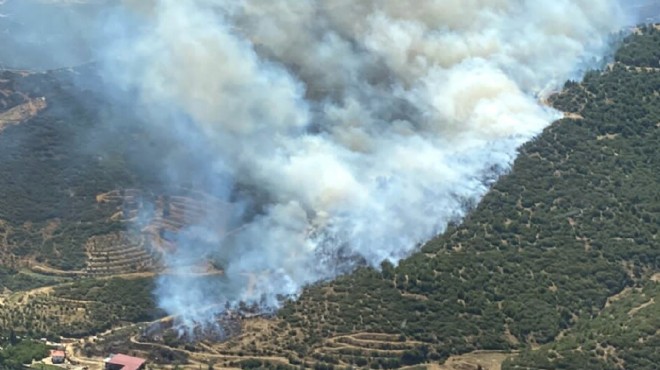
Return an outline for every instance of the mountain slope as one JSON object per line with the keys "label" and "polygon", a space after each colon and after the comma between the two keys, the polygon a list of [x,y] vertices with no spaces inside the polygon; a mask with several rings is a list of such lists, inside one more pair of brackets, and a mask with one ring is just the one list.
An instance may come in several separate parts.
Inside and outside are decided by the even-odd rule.
{"label": "mountain slope", "polygon": [[[422,251],[395,266],[384,263],[381,270],[363,269],[335,281],[309,287],[298,301],[288,302],[275,318],[243,321],[243,334],[225,343],[184,343],[167,334],[159,338],[139,338],[137,333],[126,334],[122,348],[164,350],[230,363],[245,358],[240,367],[281,365],[284,358],[292,366],[393,368],[427,362],[444,362],[449,356],[478,350],[497,351],[497,358],[520,351],[520,355],[504,363],[504,368],[562,367],[572,369],[654,368],[653,348],[657,347],[657,275],[660,270],[660,152],[660,70],[652,62],[660,47],[657,28],[647,27],[626,40],[614,63],[603,72],[589,72],[582,83],[571,82],[548,102],[568,114],[523,148],[510,174],[501,179],[464,221],[422,247]],[[79,143],[94,136],[104,114],[95,109],[94,93],[75,90],[65,70],[48,74],[3,76],[17,84],[11,88],[34,98],[44,96],[49,106],[27,121],[7,127],[0,135],[0,202],[0,239],[6,255],[35,259],[62,269],[80,268],[85,264],[84,244],[91,236],[112,234],[126,225],[108,218],[118,209],[95,202],[98,193],[130,187],[158,190],[157,177],[147,168],[135,168],[128,159],[133,146],[150,147],[138,131],[115,132],[130,140],[91,140],[99,145],[77,149]],[[58,286],[0,297],[0,320],[29,335],[54,334],[82,335],[114,325],[145,319],[142,310],[156,313],[152,299],[143,295],[152,285],[151,279],[69,281],[67,277],[50,280],[18,272],[18,268],[0,270],[0,284],[17,291],[40,285]],[[9,94],[2,108],[3,112],[25,102],[21,96]],[[141,299],[126,307],[112,303],[132,296],[140,293]],[[51,306],[52,317],[38,311]]]}
{"label": "mountain slope", "polygon": [[[646,280],[660,268],[660,243],[658,237],[660,218],[660,155],[657,150],[660,143],[660,73],[655,69],[639,69],[618,62],[603,72],[590,72],[581,84],[568,83],[565,90],[551,99],[551,103],[570,117],[556,122],[534,141],[524,146],[512,172],[498,183],[464,222],[423,247],[422,252],[404,261],[397,268],[385,264],[381,272],[363,270],[334,282],[310,288],[299,301],[288,304],[279,314],[288,323],[282,328],[301,334],[287,340],[288,348],[304,357],[309,356],[326,361],[350,364],[359,361],[377,362],[378,354],[366,348],[343,351],[332,348],[327,338],[357,332],[379,332],[399,335],[421,344],[404,358],[404,353],[394,353],[401,364],[428,360],[441,360],[452,354],[482,349],[493,350],[524,348],[552,342],[562,331],[599,314],[609,297]],[[651,42],[655,49],[660,49],[655,29],[649,28],[627,40],[626,45]],[[277,346],[259,345],[275,350]]]}
{"label": "mountain slope", "polygon": [[660,346],[660,285],[656,280],[637,287],[625,290],[610,301],[598,316],[592,319],[579,321],[571,331],[557,340],[534,351],[526,351],[514,359],[507,361],[504,365],[504,369],[550,368],[579,369],[634,369],[647,370],[656,369],[660,361],[660,354],[657,350]]}

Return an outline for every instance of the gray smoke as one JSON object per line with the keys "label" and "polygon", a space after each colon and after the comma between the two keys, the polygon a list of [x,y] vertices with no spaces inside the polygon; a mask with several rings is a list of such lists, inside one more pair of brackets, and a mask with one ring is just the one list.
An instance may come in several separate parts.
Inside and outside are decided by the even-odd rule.
{"label": "gray smoke", "polygon": [[[172,148],[172,160],[165,173],[173,181],[203,179],[207,190],[231,204],[220,214],[214,213],[177,235],[177,250],[166,258],[171,275],[161,278],[157,293],[160,305],[187,325],[213,322],[214,315],[242,303],[276,310],[284,297],[296,297],[306,285],[332,278],[364,263],[375,267],[386,260],[394,263],[416,251],[420,244],[443,232],[448,222],[462,219],[470,205],[476,204],[496,177],[509,169],[520,147],[561,115],[540,103],[540,99],[603,58],[609,46],[609,35],[628,23],[616,0],[435,0],[413,1],[391,0],[154,0],[125,1],[105,27],[114,37],[103,58],[107,77],[122,88],[136,92],[149,129],[176,137],[180,146]],[[221,262],[225,274],[220,278],[190,278],[189,267],[209,259]],[[187,156],[199,165],[182,166],[178,158]]]}

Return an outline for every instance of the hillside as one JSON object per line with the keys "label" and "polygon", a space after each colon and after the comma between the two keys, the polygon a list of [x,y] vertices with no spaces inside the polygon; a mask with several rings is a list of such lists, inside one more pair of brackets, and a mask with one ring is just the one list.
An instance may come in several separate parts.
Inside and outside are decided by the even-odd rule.
{"label": "hillside", "polygon": [[[19,261],[28,259],[65,270],[78,269],[84,266],[84,244],[89,237],[123,229],[122,225],[108,219],[114,209],[97,205],[94,200],[98,193],[134,184],[137,180],[125,160],[127,146],[106,145],[95,131],[104,112],[97,110],[100,103],[96,94],[75,88],[73,79],[78,74],[88,75],[88,71],[82,68],[77,71],[60,70],[33,74],[14,72],[2,72],[3,105],[6,113],[29,100],[42,99],[46,105],[44,109],[19,123],[4,127],[0,139],[0,174],[0,234],[5,235],[0,241],[0,248],[4,250],[3,259],[8,264],[22,265]],[[130,146],[127,139],[121,141]]]}
{"label": "hillside", "polygon": [[629,288],[610,298],[598,316],[590,320],[582,320],[570,331],[554,342],[543,346],[536,351],[526,351],[517,358],[507,361],[503,369],[548,368],[599,369],[615,370],[623,368],[636,369],[654,369],[660,362],[660,355],[657,350],[660,346],[658,331],[660,327],[660,286],[657,274],[653,281]]}
{"label": "hillside", "polygon": [[[0,235],[0,262],[14,270],[28,268],[35,272],[65,275],[92,275],[141,271],[153,267],[158,260],[140,229],[145,226],[136,221],[151,212],[169,213],[155,220],[150,233],[157,235],[160,229],[180,228],[188,217],[196,216],[200,204],[216,206],[208,195],[191,194],[188,184],[174,184],[166,190],[158,173],[168,147],[167,143],[153,137],[148,138],[140,130],[131,107],[112,101],[101,90],[107,88],[95,73],[95,65],[89,64],[80,67],[37,73],[18,71],[0,71],[0,158]],[[158,204],[158,209],[144,209],[144,203]]]}
{"label": "hillside", "polygon": [[[649,280],[660,268],[658,232],[660,221],[660,156],[657,151],[660,135],[659,69],[647,62],[646,55],[660,48],[657,28],[646,28],[626,40],[616,59],[621,60],[603,72],[590,72],[581,84],[567,83],[565,90],[551,99],[551,103],[570,117],[556,122],[534,141],[525,146],[511,173],[500,180],[465,221],[423,247],[422,252],[404,261],[397,268],[384,264],[382,272],[363,270],[331,283],[310,288],[299,301],[288,304],[280,313],[283,320],[282,330],[297,333],[296,337],[256,344],[256,348],[277,348],[283,346],[300,355],[331,363],[382,365],[393,367],[427,360],[442,361],[450,355],[478,350],[509,350],[529,348],[551,342],[579,323],[579,328],[590,328],[592,318],[598,318],[608,298],[633,287],[648,286]],[[386,333],[398,338],[381,344],[362,340],[338,346],[336,338],[359,332]],[[657,339],[657,332],[635,344],[640,353],[650,350]],[[629,346],[640,337],[619,338]],[[567,362],[574,369],[585,368],[577,363]],[[400,340],[417,345],[395,345]]]}
{"label": "hillside", "polygon": [[[184,202],[161,194],[183,192],[162,187],[152,168],[139,168],[128,160],[132,149],[152,154],[155,167],[162,153],[128,123],[111,141],[100,127],[109,114],[100,108],[94,90],[77,91],[72,78],[93,78],[92,65],[79,70],[29,74],[5,71],[0,77],[0,115],[43,96],[47,105],[6,126],[0,134],[0,263],[0,334],[7,340],[18,333],[32,338],[65,336],[88,339],[74,349],[78,357],[94,362],[110,351],[134,351],[159,362],[242,367],[391,368],[409,365],[470,369],[564,368],[569,369],[652,369],[658,361],[654,350],[658,345],[658,274],[660,270],[660,152],[660,64],[660,30],[647,26],[625,40],[613,63],[603,71],[589,72],[582,83],[570,82],[548,102],[567,114],[524,147],[511,172],[496,183],[490,192],[460,225],[455,225],[398,266],[383,264],[380,271],[365,268],[338,280],[309,287],[298,301],[286,303],[276,317],[240,320],[242,332],[222,344],[211,338],[192,343],[177,338],[167,326],[153,334],[141,322],[161,318],[151,295],[156,268],[138,237],[126,232],[134,193],[162,203],[160,226],[175,228],[183,221],[163,209],[197,209],[200,201],[190,194]],[[145,264],[132,268],[122,254]]]}

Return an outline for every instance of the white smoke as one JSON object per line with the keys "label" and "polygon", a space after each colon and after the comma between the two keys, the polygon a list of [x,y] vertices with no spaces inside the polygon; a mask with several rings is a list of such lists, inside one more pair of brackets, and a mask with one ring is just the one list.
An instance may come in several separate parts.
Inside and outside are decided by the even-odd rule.
{"label": "white smoke", "polygon": [[[245,219],[243,227],[228,237],[214,231],[213,217],[189,229],[179,241],[177,252],[167,259],[171,270],[182,270],[191,262],[211,257],[222,260],[225,274],[221,281],[171,277],[163,278],[158,293],[161,306],[187,323],[212,321],[213,314],[240,302],[257,303],[265,309],[277,308],[282,297],[296,296],[304,286],[351,270],[360,260],[377,267],[384,260],[395,262],[413,253],[419,245],[443,231],[447,223],[458,219],[486,193],[491,182],[511,166],[520,145],[531,139],[559,115],[539,102],[538,96],[557,88],[605,54],[610,34],[625,25],[624,13],[616,1],[600,0],[527,1],[523,0],[308,0],[155,0],[126,2],[121,21],[110,26],[123,29],[108,53],[109,76],[120,85],[138,90],[152,129],[179,135],[181,145],[190,149],[203,148],[208,175],[253,191],[259,197],[258,214]],[[174,164],[167,171],[170,176],[183,176]],[[233,203],[255,202],[252,198]]]}

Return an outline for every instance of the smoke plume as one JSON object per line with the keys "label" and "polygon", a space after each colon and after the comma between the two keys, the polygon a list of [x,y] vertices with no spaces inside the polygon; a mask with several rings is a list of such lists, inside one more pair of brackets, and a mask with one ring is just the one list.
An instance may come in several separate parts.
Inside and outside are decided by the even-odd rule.
{"label": "smoke plume", "polygon": [[[448,222],[459,220],[486,193],[491,183],[510,168],[519,146],[537,135],[560,114],[540,103],[540,98],[602,59],[609,46],[609,36],[627,22],[617,1],[599,0],[526,1],[522,0],[315,0],[305,1],[282,0],[138,0],[124,2],[104,26],[113,41],[104,51],[104,75],[119,87],[136,93],[148,130],[173,138],[165,177],[174,182],[187,179],[227,203],[221,212],[213,212],[176,236],[177,249],[165,258],[170,274],[161,277],[157,294],[160,305],[187,325],[212,322],[214,315],[242,303],[275,310],[285,297],[296,297],[304,286],[343,274],[362,264],[377,266],[383,261],[396,262],[414,252],[422,243],[443,232]],[[189,276],[189,267],[207,260],[218,261],[225,273],[219,278]]]}

